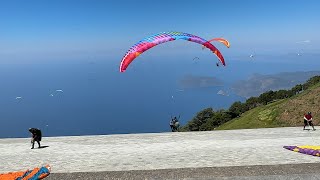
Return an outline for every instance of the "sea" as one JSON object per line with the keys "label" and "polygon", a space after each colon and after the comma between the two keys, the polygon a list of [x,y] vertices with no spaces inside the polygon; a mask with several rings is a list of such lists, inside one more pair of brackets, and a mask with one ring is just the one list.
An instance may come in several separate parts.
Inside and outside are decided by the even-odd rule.
{"label": "sea", "polygon": [[[72,136],[141,133],[154,133],[170,131],[169,122],[171,116],[180,116],[180,124],[184,125],[194,117],[202,109],[210,107],[215,110],[227,109],[236,101],[244,102],[246,98],[236,95],[231,88],[232,84],[240,80],[246,79],[254,73],[271,74],[282,72],[307,71],[319,70],[319,56],[311,56],[304,59],[290,55],[276,58],[268,56],[254,59],[249,57],[241,58],[230,58],[226,66],[216,66],[216,61],[206,57],[201,57],[194,62],[194,58],[186,55],[178,58],[169,57],[163,58],[156,56],[141,56],[132,63],[125,72],[119,73],[119,58],[96,58],[92,57],[75,59],[34,61],[15,63],[6,62],[0,64],[0,138],[9,138],[30,137],[28,128],[34,127],[42,130],[43,136]],[[215,81],[208,84],[198,83],[185,84],[190,77],[207,78],[211,78]],[[227,94],[219,94],[220,89]]]}

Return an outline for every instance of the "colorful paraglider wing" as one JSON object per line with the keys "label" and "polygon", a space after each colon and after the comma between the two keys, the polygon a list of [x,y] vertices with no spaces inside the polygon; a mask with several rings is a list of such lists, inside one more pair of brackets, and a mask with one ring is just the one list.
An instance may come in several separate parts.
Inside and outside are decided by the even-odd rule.
{"label": "colorful paraglider wing", "polygon": [[34,168],[33,170],[21,171],[16,172],[12,172],[1,174],[0,175],[0,180],[38,180],[43,179],[49,175],[51,170],[51,168],[49,165],[38,168]]}
{"label": "colorful paraglider wing", "polygon": [[283,146],[283,148],[296,152],[297,152],[310,155],[317,156],[319,157],[320,155],[320,146]]}
{"label": "colorful paraglider wing", "polygon": [[[208,41],[209,42],[211,43],[213,41],[217,41],[223,44],[227,47],[230,48],[230,44],[229,41],[223,38],[214,38]],[[202,49],[205,49],[205,46],[202,46]]]}
{"label": "colorful paraglider wing", "polygon": [[216,41],[218,41],[222,43],[227,47],[230,48],[230,44],[229,41],[223,38],[214,38],[210,40],[209,41],[209,42]]}
{"label": "colorful paraglider wing", "polygon": [[124,56],[120,64],[120,72],[124,72],[132,61],[141,54],[147,50],[155,46],[166,42],[180,39],[189,41],[201,44],[211,50],[219,59],[222,64],[225,65],[225,62],[223,57],[220,51],[214,46],[209,42],[204,39],[194,35],[186,33],[180,32],[163,32],[148,37],[140,41],[132,46]]}

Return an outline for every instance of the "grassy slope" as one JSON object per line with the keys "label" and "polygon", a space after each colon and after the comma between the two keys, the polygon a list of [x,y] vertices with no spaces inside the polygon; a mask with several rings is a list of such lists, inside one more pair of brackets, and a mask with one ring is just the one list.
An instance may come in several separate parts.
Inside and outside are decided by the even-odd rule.
{"label": "grassy slope", "polygon": [[227,129],[235,129],[258,128],[274,127],[289,126],[303,126],[303,116],[305,112],[312,111],[315,121],[313,122],[317,125],[320,118],[320,84],[317,85],[307,90],[302,93],[290,98],[277,101],[264,106],[261,106],[248,111],[241,115],[241,117],[237,118],[222,125],[216,129],[224,130]]}

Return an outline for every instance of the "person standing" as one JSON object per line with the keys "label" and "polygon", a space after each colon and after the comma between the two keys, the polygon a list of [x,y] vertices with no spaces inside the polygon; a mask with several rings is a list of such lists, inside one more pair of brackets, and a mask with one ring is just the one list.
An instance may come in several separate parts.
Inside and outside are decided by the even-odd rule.
{"label": "person standing", "polygon": [[173,117],[170,121],[170,127],[172,132],[174,132],[174,122]]}
{"label": "person standing", "polygon": [[173,130],[174,132],[178,131],[180,125],[179,124],[180,114],[178,118],[175,116],[173,119]]}
{"label": "person standing", "polygon": [[32,145],[31,149],[34,149],[34,145],[36,141],[38,144],[38,148],[39,148],[41,147],[40,142],[42,138],[42,134],[40,129],[34,128],[29,128],[29,132],[32,134],[32,138],[31,141]]}
{"label": "person standing", "polygon": [[303,130],[305,130],[305,128],[309,123],[309,127],[310,126],[314,129],[312,130],[317,130],[314,128],[314,124],[313,126],[312,120],[313,120],[311,112],[308,112],[308,113],[304,115],[304,126]]}

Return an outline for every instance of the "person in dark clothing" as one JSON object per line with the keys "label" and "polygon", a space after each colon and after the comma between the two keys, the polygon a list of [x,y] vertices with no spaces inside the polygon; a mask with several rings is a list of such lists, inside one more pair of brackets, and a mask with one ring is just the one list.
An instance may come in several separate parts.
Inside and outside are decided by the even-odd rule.
{"label": "person in dark clothing", "polygon": [[42,138],[42,134],[40,129],[34,128],[29,128],[29,131],[32,135],[31,144],[32,142],[32,148],[30,149],[34,149],[34,145],[36,141],[38,144],[38,148],[39,148],[41,147],[40,142]]}
{"label": "person in dark clothing", "polygon": [[316,130],[314,127],[314,126],[312,122],[313,118],[312,117],[311,112],[308,112],[308,113],[304,115],[304,126],[303,130],[305,130],[305,128],[309,123],[309,127],[310,126],[314,129],[312,130]]}
{"label": "person in dark clothing", "polygon": [[179,124],[180,114],[178,118],[175,116],[172,120],[173,127],[172,132],[178,131],[179,125]]}
{"label": "person in dark clothing", "polygon": [[174,122],[172,117],[171,116],[170,125],[171,131],[174,132]]}

